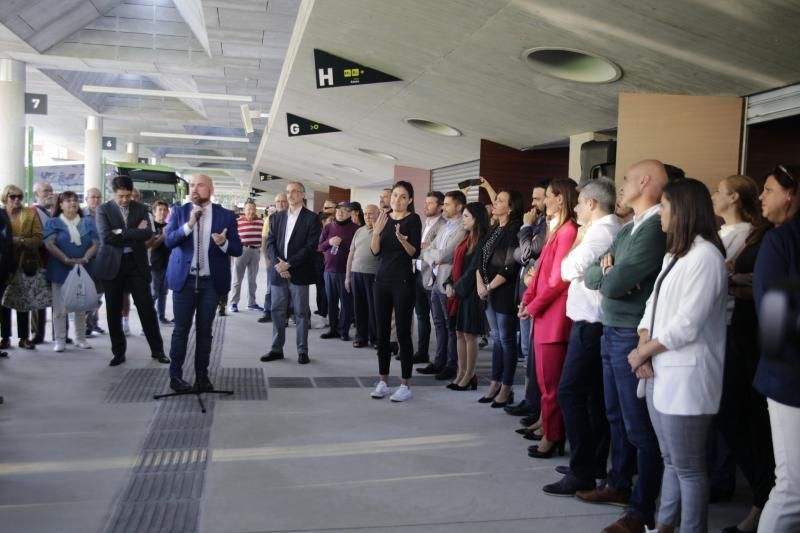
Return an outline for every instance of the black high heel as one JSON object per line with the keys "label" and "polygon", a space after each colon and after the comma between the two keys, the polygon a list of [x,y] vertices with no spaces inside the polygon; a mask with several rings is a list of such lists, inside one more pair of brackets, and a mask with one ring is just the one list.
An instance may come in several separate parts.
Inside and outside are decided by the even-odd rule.
{"label": "black high heel", "polygon": [[451,389],[456,391],[477,390],[478,381],[476,375],[474,375],[470,380],[467,385],[461,386],[454,382],[448,385],[447,388]]}
{"label": "black high heel", "polygon": [[499,394],[499,388],[495,394],[490,397],[485,397],[487,396],[481,397],[478,401],[478,403],[482,403],[482,404],[494,402],[494,398]]}
{"label": "black high heel", "polygon": [[548,451],[544,452],[540,451],[538,446],[533,446],[529,447],[528,452],[528,456],[533,458],[548,459],[553,457],[556,452],[563,457],[565,454],[565,440],[563,439],[554,444]]}
{"label": "black high heel", "polygon": [[514,403],[514,395],[513,391],[509,393],[509,394],[506,401],[503,402],[493,401],[491,405],[492,408],[501,408],[511,404]]}

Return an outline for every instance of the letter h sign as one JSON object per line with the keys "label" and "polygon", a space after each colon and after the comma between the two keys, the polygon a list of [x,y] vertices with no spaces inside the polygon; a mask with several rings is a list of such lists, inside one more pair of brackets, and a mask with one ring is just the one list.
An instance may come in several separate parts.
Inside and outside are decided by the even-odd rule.
{"label": "letter h sign", "polygon": [[320,68],[318,71],[318,83],[320,87],[324,87],[327,85],[334,86],[334,75],[333,68],[329,68],[325,69]]}

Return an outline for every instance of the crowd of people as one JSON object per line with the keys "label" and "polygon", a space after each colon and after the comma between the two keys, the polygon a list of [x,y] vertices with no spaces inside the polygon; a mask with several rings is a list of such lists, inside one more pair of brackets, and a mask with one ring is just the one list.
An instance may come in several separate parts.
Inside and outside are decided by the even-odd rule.
{"label": "crowd of people", "polygon": [[[240,216],[211,202],[214,182],[206,176],[192,177],[190,203],[172,208],[160,201],[149,207],[132,199],[136,191],[127,177],[112,181],[113,199],[100,205],[100,191],[88,190],[83,210],[74,191],[54,195],[49,184],[37,184],[35,205],[24,207],[22,190],[10,185],[2,191],[0,219],[3,288],[18,276],[43,272],[51,288],[51,298],[34,311],[17,309],[19,348],[32,349],[44,339],[45,307],[52,306],[54,349],[61,353],[69,342],[61,284],[76,265],[86,266],[105,296],[114,367],[126,361],[125,301],[133,297],[154,360],[170,365],[170,386],[174,391],[213,390],[208,371],[213,315],[226,312],[228,291],[233,287],[229,310],[238,314],[243,282],[248,279],[248,309],[262,311],[259,322],[272,324],[272,341],[263,363],[284,359],[286,328],[293,324],[298,364],[309,364],[310,285],[316,285],[316,314],[326,319],[325,342],[352,341],[352,347],[377,349],[378,381],[370,397],[400,402],[411,400],[413,373],[433,375],[453,391],[477,390],[481,382],[476,370],[481,337],[491,336],[491,373],[480,403],[522,418],[517,433],[530,442],[527,455],[541,460],[569,452],[569,466],[557,468],[562,477],[543,487],[544,494],[575,497],[585,502],[625,506],[625,512],[605,532],[708,531],[708,503],[731,498],[738,464],[752,492],[751,512],[725,533],[800,531],[800,458],[792,449],[800,430],[800,351],[791,342],[767,356],[759,344],[761,304],[769,290],[800,277],[800,168],[778,165],[760,184],[749,176],[733,175],[720,181],[714,193],[677,167],[646,159],[627,168],[620,189],[608,177],[577,183],[565,177],[533,183],[529,210],[520,191],[494,188],[482,177],[480,181],[492,203],[467,202],[465,191],[431,191],[418,198],[411,183],[401,180],[383,191],[377,204],[326,201],[318,214],[307,208],[304,184],[290,181],[263,219],[249,200]],[[75,348],[89,348],[87,337],[101,332],[95,310],[75,315]],[[198,334],[194,386],[183,380],[183,364],[192,321]],[[255,301],[260,258],[267,263],[267,294],[263,307]],[[2,349],[10,348],[12,308],[2,307]],[[518,362],[525,361],[526,384],[515,404],[514,385]],[[391,390],[389,376],[393,355],[400,361],[400,386]],[[159,325],[173,327],[170,357],[165,356]],[[166,317],[167,290],[172,289],[174,321]],[[423,204],[418,216],[414,199]]]}

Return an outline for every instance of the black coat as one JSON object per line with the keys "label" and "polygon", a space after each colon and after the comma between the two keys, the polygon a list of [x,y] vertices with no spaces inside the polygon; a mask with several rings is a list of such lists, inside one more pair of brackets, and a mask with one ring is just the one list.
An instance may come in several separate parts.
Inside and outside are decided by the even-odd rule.
{"label": "black coat", "polygon": [[288,218],[288,209],[274,214],[270,218],[270,229],[267,239],[267,253],[273,269],[277,264],[279,259],[286,261],[290,264],[289,272],[291,276],[290,282],[296,285],[311,285],[316,284],[317,278],[315,263],[317,259],[317,248],[321,230],[319,219],[315,213],[304,207],[302,207],[288,243],[288,253],[284,254],[284,240]]}
{"label": "black coat", "polygon": [[14,260],[13,245],[13,234],[10,219],[5,209],[0,209],[0,285],[5,285],[9,277],[16,269],[16,265]]}
{"label": "black coat", "polygon": [[[133,250],[134,258],[137,268],[145,275],[146,279],[150,280],[150,270],[145,242],[151,238],[153,234],[147,207],[139,202],[131,201],[129,205],[129,212],[126,225],[118,206],[112,200],[97,207],[96,214],[96,224],[100,240],[99,250],[94,261],[94,270],[98,279],[103,280],[113,280],[118,274],[124,248],[129,247]],[[146,220],[149,225],[144,229],[137,229],[142,220]]]}

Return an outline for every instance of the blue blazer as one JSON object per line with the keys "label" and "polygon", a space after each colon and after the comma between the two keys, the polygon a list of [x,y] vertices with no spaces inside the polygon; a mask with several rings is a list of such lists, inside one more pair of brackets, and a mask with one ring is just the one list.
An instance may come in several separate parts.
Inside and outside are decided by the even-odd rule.
{"label": "blue blazer", "polygon": [[[166,274],[167,286],[174,291],[182,290],[188,278],[194,253],[194,231],[187,237],[182,227],[188,220],[194,204],[189,203],[184,205],[173,207],[165,232],[165,245],[172,250],[169,260]],[[218,294],[226,294],[231,288],[231,270],[230,257],[239,257],[242,253],[242,246],[238,233],[238,228],[234,212],[224,208],[220,205],[212,204],[212,233],[221,233],[226,227],[228,243],[227,252],[223,252],[209,237],[209,265],[214,287]]]}

